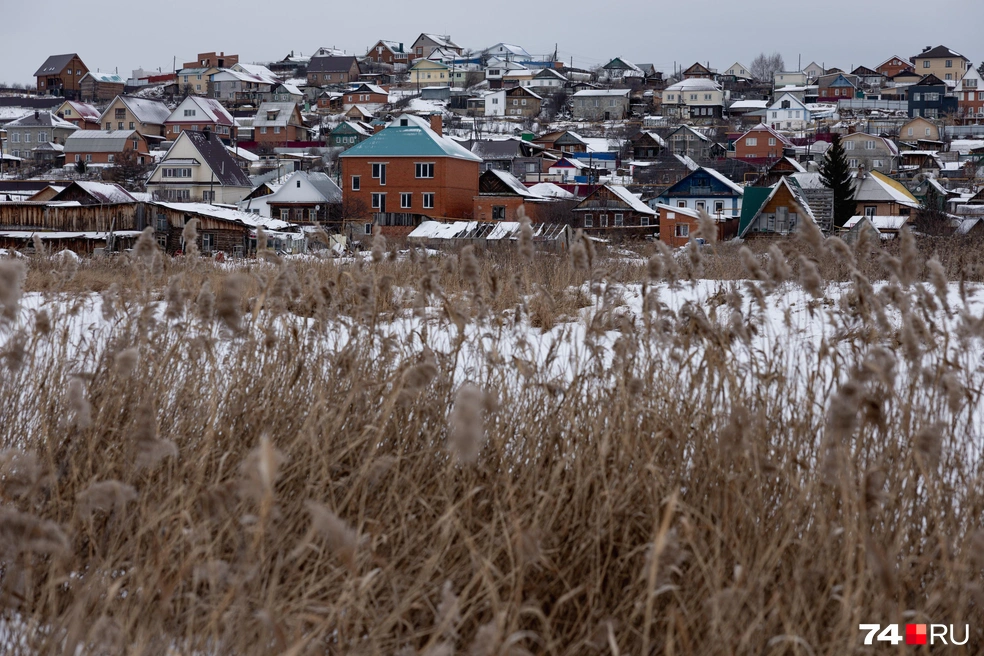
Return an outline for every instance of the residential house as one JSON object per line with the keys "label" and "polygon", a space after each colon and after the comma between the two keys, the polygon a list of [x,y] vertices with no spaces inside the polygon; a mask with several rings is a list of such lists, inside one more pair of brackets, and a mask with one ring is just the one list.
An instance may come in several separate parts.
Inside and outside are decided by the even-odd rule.
{"label": "residential house", "polygon": [[648,161],[655,160],[667,147],[666,141],[655,132],[647,131],[642,131],[631,137],[632,145],[633,159],[640,161]]}
{"label": "residential house", "polygon": [[330,145],[337,148],[348,149],[370,137],[373,133],[372,127],[365,123],[356,121],[343,121],[330,131]]}
{"label": "residential house", "polygon": [[722,86],[710,79],[702,78],[692,78],[683,80],[664,89],[661,93],[663,112],[665,117],[675,119],[705,120],[710,121],[722,118],[725,100],[725,93]]}
{"label": "residential house", "polygon": [[278,83],[282,81],[274,72],[267,67],[259,64],[247,64],[238,62],[229,68],[232,70],[245,73],[261,78],[270,83]]}
{"label": "residential house", "polygon": [[450,67],[442,63],[423,58],[415,60],[409,70],[409,83],[421,86],[426,86],[450,84],[451,80],[450,75]]}
{"label": "residential house", "polygon": [[214,99],[195,96],[187,96],[174,110],[165,121],[166,137],[170,140],[175,140],[180,133],[187,130],[196,131],[211,131],[227,144],[237,140],[238,136],[238,127],[234,119],[220,102]]}
{"label": "residential house", "polygon": [[792,143],[785,137],[766,124],[759,124],[735,140],[735,155],[737,159],[763,162],[778,159],[784,157],[784,149],[793,147]]}
{"label": "residential house", "polygon": [[[519,86],[529,88],[535,74],[533,70],[527,68],[511,70],[504,72],[501,79],[501,88],[513,88]],[[454,75],[459,75],[459,71],[454,71]],[[490,89],[494,87],[490,83]]]}
{"label": "residential house", "polygon": [[305,103],[306,94],[297,86],[293,84],[284,82],[275,84],[272,89],[269,96],[269,101],[274,102],[286,102],[300,104]]}
{"label": "residential house", "polygon": [[82,206],[134,204],[138,200],[118,184],[89,181],[74,181],[52,198],[50,202],[75,202]]}
{"label": "residential house", "polygon": [[366,59],[375,64],[392,66],[392,70],[399,73],[407,70],[415,57],[413,53],[404,48],[404,44],[399,42],[380,40],[367,51]]}
{"label": "residential house", "polygon": [[209,96],[220,101],[226,106],[232,108],[256,107],[261,103],[271,98],[274,89],[280,84],[247,72],[229,69],[216,72],[210,78],[211,92]]}
{"label": "residential house", "polygon": [[528,83],[529,88],[545,98],[548,95],[552,95],[564,88],[568,81],[564,75],[554,68],[543,68],[534,74],[532,78]]}
{"label": "residential house", "polygon": [[163,140],[166,135],[165,123],[171,114],[170,109],[162,102],[155,100],[122,95],[115,98],[103,113],[100,120],[104,130],[136,130],[152,142]]}
{"label": "residential house", "polygon": [[543,146],[515,137],[495,138],[460,140],[459,144],[483,160],[482,170],[493,170],[509,172],[518,179],[529,181],[539,180],[545,171],[544,166],[547,161],[543,156]]}
{"label": "residential house", "polygon": [[[798,173],[805,173],[806,169],[797,161],[791,157],[783,157],[772,163],[765,172],[756,179],[752,186],[761,187],[771,187],[777,183],[781,178]],[[748,192],[751,187],[746,187],[746,203],[748,198]]]}
{"label": "residential house", "polygon": [[313,57],[307,67],[307,75],[308,84],[315,86],[342,85],[357,82],[361,73],[357,58],[353,56],[325,56],[323,57]]}
{"label": "residential house", "polygon": [[459,55],[463,53],[463,49],[452,41],[450,36],[422,33],[411,46],[411,51],[416,58],[425,58],[430,57],[434,50],[438,48],[443,48],[454,52]]}
{"label": "residential house", "polygon": [[483,51],[482,54],[488,57],[495,57],[502,60],[522,62],[529,62],[534,60],[534,57],[522,47],[517,45],[504,43],[501,42]]}
{"label": "residential house", "polygon": [[88,102],[108,102],[124,92],[125,86],[125,79],[117,74],[88,71],[79,82],[81,100]]}
{"label": "residential house", "polygon": [[[700,221],[700,211],[682,207],[666,205],[657,203],[654,207],[657,213],[659,230],[658,235],[660,241],[673,248],[681,248],[687,246],[691,240],[696,239]],[[712,215],[716,228],[718,242],[732,239],[736,236],[739,221],[737,217],[727,216],[723,215]]]}
{"label": "residential house", "polygon": [[916,84],[907,88],[909,117],[915,117],[919,116],[932,119],[942,118],[947,115],[956,115],[958,108],[958,99],[949,93],[949,85],[934,75],[930,74],[924,77]]}
{"label": "residential house", "polygon": [[485,116],[502,116],[514,118],[534,118],[540,114],[542,103],[542,97],[525,87],[514,87],[509,89],[500,89],[485,96]]}
{"label": "residential house", "polygon": [[182,131],[148,179],[147,186],[148,192],[173,201],[236,204],[252,190],[252,184],[228,150],[216,136],[209,132]]}
{"label": "residential house", "polygon": [[858,173],[855,185],[855,194],[854,199],[857,204],[856,215],[873,216],[908,216],[919,208],[919,202],[904,185],[877,171],[864,171]]}
{"label": "residential house", "polygon": [[306,241],[298,227],[280,220],[260,216],[254,213],[202,203],[165,201],[148,204],[148,211],[152,214],[158,243],[167,253],[172,254],[185,251],[184,228],[192,219],[196,220],[198,250],[202,255],[210,256],[218,252],[228,253],[235,258],[257,253],[258,229],[264,229],[268,236],[267,245],[278,250],[292,252],[304,250]]}
{"label": "residential house", "polygon": [[308,140],[308,129],[304,126],[301,114],[297,105],[293,103],[282,103],[264,102],[260,106],[253,120],[254,136],[254,141],[260,144],[274,145],[292,142],[304,141]]}
{"label": "residential house", "polygon": [[655,200],[656,203],[675,207],[706,211],[715,216],[736,218],[740,216],[742,208],[743,188],[730,180],[719,172],[711,168],[699,167],[681,180],[661,192]]}
{"label": "residential house", "polygon": [[547,149],[571,154],[587,152],[587,143],[580,136],[573,132],[568,130],[561,130],[543,134],[533,139],[533,143],[541,146]]}
{"label": "residential house", "polygon": [[475,197],[472,216],[479,221],[491,220],[498,221],[518,221],[520,207],[531,221],[538,222],[548,218],[546,209],[556,206],[558,199],[542,197],[530,190],[516,177],[506,171],[490,169],[483,172],[479,179],[479,194]]}
{"label": "residential house", "polygon": [[263,197],[269,216],[287,222],[298,224],[336,224],[340,227],[340,208],[342,201],[342,191],[334,181],[325,173],[296,171],[273,194]]}
{"label": "residential house", "polygon": [[7,135],[5,151],[11,155],[18,158],[50,161],[57,158],[50,148],[43,148],[38,152],[39,147],[55,144],[58,150],[63,146],[67,138],[78,130],[77,126],[64,120],[49,112],[36,111],[6,124],[5,128]]}
{"label": "residential house", "polygon": [[898,170],[899,151],[897,146],[892,140],[879,136],[858,132],[841,137],[841,143],[850,166],[855,171],[861,169],[869,171],[876,171],[889,175]]}
{"label": "residential house", "polygon": [[961,79],[971,66],[971,60],[945,46],[941,45],[934,47],[925,47],[922,52],[911,58],[915,72],[922,76],[932,75],[941,80],[955,82]]}
{"label": "residential house", "polygon": [[77,101],[66,100],[54,110],[54,114],[60,118],[75,125],[82,130],[100,130],[102,126],[100,122],[101,113],[93,105]]}
{"label": "residential house", "polygon": [[580,91],[573,95],[573,115],[576,120],[620,120],[625,118],[629,115],[630,95],[630,89],[597,89]]}
{"label": "residential house", "polygon": [[388,103],[389,95],[386,90],[376,85],[363,83],[344,93],[343,100],[343,109],[347,110],[357,105],[361,106],[372,113],[379,110]]}
{"label": "residential house", "polygon": [[773,79],[774,87],[778,89],[785,86],[805,86],[809,80],[808,74],[804,71],[778,71],[774,73]]}
{"label": "residential house", "polygon": [[42,95],[54,95],[61,96],[71,99],[79,99],[81,79],[89,70],[77,53],[66,54],[49,56],[35,73],[37,94]]}
{"label": "residential house", "polygon": [[913,71],[915,66],[906,58],[895,55],[891,57],[875,68],[876,71],[887,78],[893,78],[900,73],[904,71]]}
{"label": "residential house", "polygon": [[958,116],[966,123],[984,121],[984,80],[978,70],[971,67],[957,85],[954,91],[958,102]]}
{"label": "residential house", "polygon": [[795,233],[803,221],[810,221],[816,224],[817,220],[803,191],[792,176],[784,176],[770,188],[746,188],[737,236],[744,239],[762,236],[787,236]]}
{"label": "residential house", "polygon": [[607,184],[596,189],[575,206],[572,211],[575,216],[575,225],[588,233],[604,231],[642,237],[648,234],[654,234],[658,228],[656,212],[623,186]]}
{"label": "residential house", "polygon": [[666,143],[669,144],[669,150],[672,154],[690,157],[695,160],[710,159],[714,144],[712,140],[702,132],[688,125],[681,125],[670,132],[665,138]]}
{"label": "residential house", "polygon": [[857,77],[852,74],[835,73],[821,76],[817,81],[818,89],[818,102],[836,102],[840,100],[851,99],[863,96],[859,87],[860,81]]}
{"label": "residential house", "polygon": [[531,83],[535,73],[525,65],[521,63],[509,60],[504,60],[497,57],[488,58],[485,68],[485,78],[488,83],[490,89],[496,89],[504,87],[506,77],[515,74],[520,74],[520,77],[527,78],[527,85]]}
{"label": "residential house", "polygon": [[730,81],[735,82],[744,80],[749,82],[753,80],[751,73],[747,66],[739,62],[736,62],[729,67],[719,76],[719,80],[726,78]]}
{"label": "residential house", "polygon": [[781,129],[795,131],[802,131],[813,124],[813,114],[810,108],[803,102],[791,94],[783,93],[772,105],[767,108],[766,123],[774,129]]}
{"label": "residential house", "polygon": [[902,125],[899,131],[899,138],[901,142],[916,144],[920,141],[926,141],[942,143],[942,130],[939,124],[920,116],[913,118],[906,123]]}
{"label": "residential house", "polygon": [[190,68],[183,68],[177,71],[176,76],[176,92],[180,94],[187,95],[192,94],[206,96],[213,96],[214,92],[212,76],[224,70],[214,66],[206,67],[195,66]]}
{"label": "residential house", "polygon": [[616,57],[602,67],[602,77],[609,82],[620,82],[629,78],[636,78],[641,81],[645,76],[642,70],[634,64],[620,57]]}
{"label": "residential house", "polygon": [[803,71],[807,78],[807,83],[809,84],[815,81],[821,76],[827,73],[824,67],[814,61],[804,68]]}
{"label": "residential house", "polygon": [[85,163],[87,167],[113,166],[118,158],[126,151],[133,151],[135,155],[135,163],[139,165],[149,164],[151,160],[147,141],[141,134],[134,130],[96,131],[92,130],[78,130],[67,138],[64,145],[65,167],[73,167],[81,162]]}
{"label": "residential house", "polygon": [[193,68],[197,67],[204,68],[231,68],[239,63],[239,56],[234,54],[227,55],[223,52],[208,52],[204,53],[199,53],[195,61],[183,63],[182,68]]}
{"label": "residential house", "polygon": [[865,66],[858,66],[850,73],[858,78],[861,84],[868,88],[875,89],[881,88],[887,81],[887,77],[877,71]]}
{"label": "residential house", "polygon": [[325,90],[318,95],[316,104],[318,113],[339,113],[343,111],[343,102],[344,94],[339,92],[329,91]]}
{"label": "residential house", "polygon": [[434,115],[429,122],[419,117],[404,115],[393,121],[389,126],[340,155],[343,186],[347,204],[365,209],[363,223],[367,226],[365,233],[370,235],[373,223],[385,227],[406,227],[418,223],[411,216],[472,218],[474,198],[477,194],[482,159],[443,134],[441,116]]}
{"label": "residential house", "polygon": [[589,181],[592,177],[592,171],[587,163],[572,155],[567,155],[555,161],[547,161],[545,165],[547,169],[547,179],[553,181],[564,183],[582,182]]}

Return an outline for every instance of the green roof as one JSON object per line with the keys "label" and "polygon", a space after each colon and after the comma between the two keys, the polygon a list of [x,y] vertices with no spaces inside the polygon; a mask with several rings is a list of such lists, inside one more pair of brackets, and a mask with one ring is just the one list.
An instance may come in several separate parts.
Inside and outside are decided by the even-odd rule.
{"label": "green roof", "polygon": [[355,157],[450,157],[469,161],[482,162],[481,158],[450,139],[422,126],[412,124],[407,126],[390,126],[346,151],[340,157],[344,158]]}
{"label": "green roof", "polygon": [[766,201],[772,191],[773,187],[745,187],[742,203],[742,209],[738,231],[739,236],[743,235],[748,228],[754,218]]}

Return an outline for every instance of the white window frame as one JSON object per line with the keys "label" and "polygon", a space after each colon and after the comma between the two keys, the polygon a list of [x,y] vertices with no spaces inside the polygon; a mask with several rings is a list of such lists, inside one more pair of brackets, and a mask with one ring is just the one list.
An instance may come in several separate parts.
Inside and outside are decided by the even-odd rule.
{"label": "white window frame", "polygon": [[361,181],[360,176],[351,176],[351,191],[361,191]]}
{"label": "white window frame", "polygon": [[435,172],[435,163],[431,162],[417,162],[415,165],[415,178],[420,179],[433,179]]}
{"label": "white window frame", "polygon": [[583,221],[584,227],[588,228],[593,227],[593,215],[589,213],[585,213]]}
{"label": "white window frame", "polygon": [[408,192],[401,192],[400,195],[401,202],[400,205],[401,209],[412,209],[412,193]]}
{"label": "white window frame", "polygon": [[435,205],[436,197],[434,192],[425,192],[422,194],[423,198],[423,209],[434,209]]}

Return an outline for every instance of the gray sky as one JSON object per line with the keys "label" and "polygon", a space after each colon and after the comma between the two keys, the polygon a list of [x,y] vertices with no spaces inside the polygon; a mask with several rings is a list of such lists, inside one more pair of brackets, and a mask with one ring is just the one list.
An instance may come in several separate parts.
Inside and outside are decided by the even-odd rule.
{"label": "gray sky", "polygon": [[378,38],[411,43],[422,32],[449,34],[460,46],[478,50],[502,41],[521,45],[533,54],[552,53],[556,42],[561,60],[587,69],[618,55],[637,63],[650,63],[669,74],[675,64],[688,66],[696,60],[722,70],[737,60],[748,65],[757,53],[779,51],[791,70],[801,55],[803,67],[812,61],[845,69],[862,64],[874,67],[892,55],[912,56],[928,45],[947,45],[979,65],[984,58],[984,43],[979,34],[984,21],[984,0],[948,0],[941,6],[908,0],[833,0],[807,5],[764,0],[705,0],[699,2],[648,0],[483,3],[470,0],[399,1],[290,3],[253,0],[172,0],[166,3],[130,3],[90,0],[82,5],[65,3],[64,10],[51,6],[51,22],[30,2],[5,2],[0,21],[0,82],[33,82],[32,75],[48,55],[77,51],[91,70],[118,71],[126,77],[135,68],[171,70],[173,60],[192,61],[199,52],[216,50],[239,55],[245,63],[274,61],[293,51],[306,54],[321,46],[335,46],[361,56]]}

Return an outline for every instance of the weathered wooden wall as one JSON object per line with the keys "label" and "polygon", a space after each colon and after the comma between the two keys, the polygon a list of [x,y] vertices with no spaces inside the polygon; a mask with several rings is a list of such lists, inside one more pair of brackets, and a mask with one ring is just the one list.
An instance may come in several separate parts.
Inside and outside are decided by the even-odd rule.
{"label": "weathered wooden wall", "polygon": [[83,232],[118,230],[141,230],[145,225],[145,211],[143,203],[133,203],[127,204],[60,207],[34,203],[0,203],[0,230],[78,231]]}

